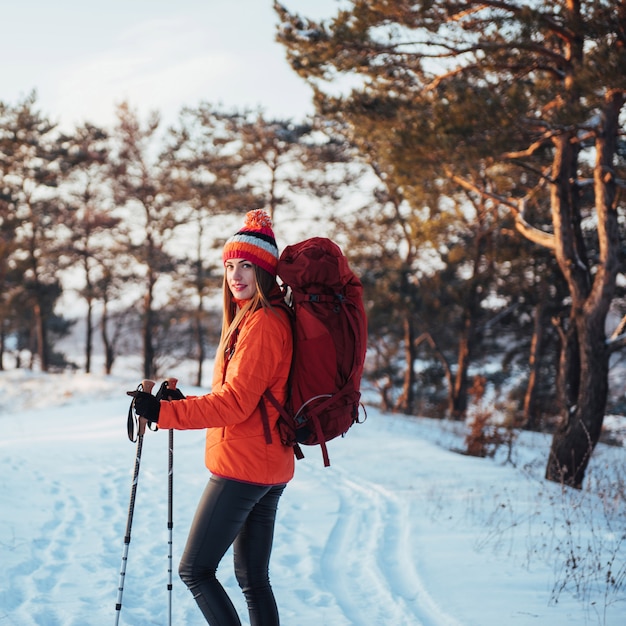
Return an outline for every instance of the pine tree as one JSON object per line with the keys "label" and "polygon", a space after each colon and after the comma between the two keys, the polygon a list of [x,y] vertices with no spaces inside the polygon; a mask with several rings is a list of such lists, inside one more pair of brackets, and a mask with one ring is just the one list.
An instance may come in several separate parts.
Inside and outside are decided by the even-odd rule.
{"label": "pine tree", "polygon": [[7,269],[11,269],[13,288],[8,290],[5,305],[10,306],[14,313],[11,331],[17,335],[20,346],[24,341],[31,352],[31,368],[37,356],[41,371],[48,371],[51,366],[63,364],[64,357],[53,350],[52,336],[67,333],[68,325],[54,314],[55,303],[62,293],[59,256],[68,234],[65,224],[71,208],[56,192],[62,178],[61,163],[63,150],[59,143],[56,128],[36,107],[36,95],[32,94],[14,106],[2,106],[3,112],[0,143],[0,180],[2,192],[3,226],[14,237],[4,250],[10,255],[4,259],[4,279],[8,279]]}

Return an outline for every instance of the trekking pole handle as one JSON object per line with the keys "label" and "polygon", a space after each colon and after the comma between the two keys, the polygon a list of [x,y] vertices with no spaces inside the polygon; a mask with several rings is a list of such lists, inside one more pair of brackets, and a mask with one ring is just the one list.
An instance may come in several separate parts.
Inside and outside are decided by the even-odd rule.
{"label": "trekking pole handle", "polygon": [[148,393],[151,393],[153,388],[154,388],[155,382],[155,381],[148,379],[143,379],[140,384],[141,384],[142,390]]}
{"label": "trekking pole handle", "polygon": [[[153,389],[155,385],[155,381],[148,379],[143,379],[140,384],[141,390],[148,393],[152,393],[152,389]],[[139,436],[143,436],[148,422],[145,418],[139,416],[139,425],[138,432]]]}

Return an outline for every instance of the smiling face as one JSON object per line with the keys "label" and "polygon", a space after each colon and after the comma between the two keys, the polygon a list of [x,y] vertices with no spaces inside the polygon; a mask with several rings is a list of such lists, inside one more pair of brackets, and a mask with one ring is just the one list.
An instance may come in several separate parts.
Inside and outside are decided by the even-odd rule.
{"label": "smiling face", "polygon": [[225,263],[226,281],[233,297],[239,300],[249,300],[256,294],[257,290],[254,267],[252,263],[245,259],[228,259]]}

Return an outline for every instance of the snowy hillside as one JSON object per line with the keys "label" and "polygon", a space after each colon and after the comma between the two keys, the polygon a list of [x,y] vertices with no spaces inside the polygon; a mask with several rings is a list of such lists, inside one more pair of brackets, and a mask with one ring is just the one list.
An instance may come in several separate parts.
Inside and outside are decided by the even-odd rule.
{"label": "snowy hillside", "polygon": [[[318,450],[309,448],[281,502],[272,565],[272,578],[284,626],[551,626],[624,625],[626,612],[626,450],[601,445],[593,458],[584,492],[566,492],[541,480],[550,439],[524,432],[513,449],[513,463],[469,457],[450,451],[461,446],[462,436],[447,423],[385,415],[369,407],[367,421],[330,446],[331,468],[324,468]],[[137,380],[81,374],[47,375],[0,371],[0,503],[0,624],[15,626],[112,626],[136,448],[126,437],[127,390],[136,386]],[[149,432],[145,436],[120,623],[130,626],[167,625],[167,434]],[[176,432],[174,455],[174,562],[176,567],[194,509],[208,476],[203,464],[203,432]],[[174,625],[199,626],[204,622],[189,592],[175,574],[173,596]],[[228,556],[218,573],[247,624],[245,607]],[[183,391],[194,392],[181,380]]]}

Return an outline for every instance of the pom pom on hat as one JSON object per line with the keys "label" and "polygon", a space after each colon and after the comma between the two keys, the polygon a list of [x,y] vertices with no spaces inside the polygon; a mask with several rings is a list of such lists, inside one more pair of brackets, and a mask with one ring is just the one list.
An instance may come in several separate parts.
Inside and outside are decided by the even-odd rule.
{"label": "pom pom on hat", "polygon": [[245,259],[269,272],[271,275],[275,276],[279,257],[270,217],[262,208],[247,212],[244,225],[237,233],[227,240],[223,252],[223,261],[230,259],[240,258]]}

